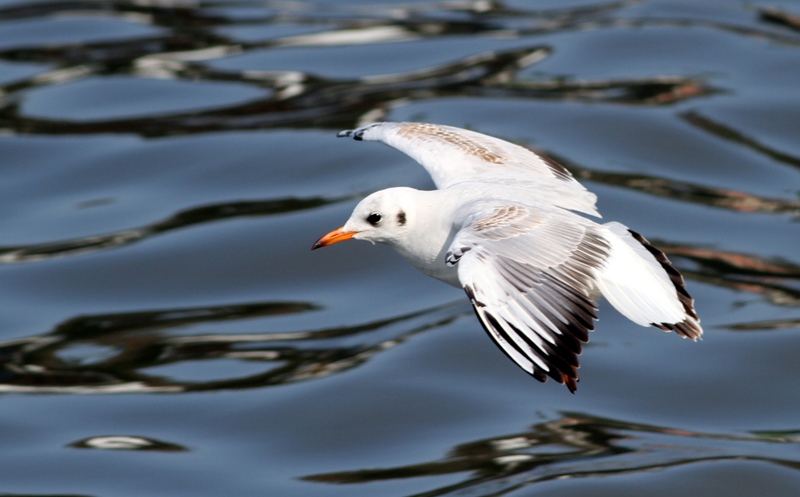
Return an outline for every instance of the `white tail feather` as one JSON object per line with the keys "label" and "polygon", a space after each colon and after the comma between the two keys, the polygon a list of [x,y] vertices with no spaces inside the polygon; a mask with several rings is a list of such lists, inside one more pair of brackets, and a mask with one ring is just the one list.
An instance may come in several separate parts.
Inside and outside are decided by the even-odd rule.
{"label": "white tail feather", "polygon": [[622,314],[639,325],[646,326],[665,323],[674,324],[690,319],[678,295],[674,284],[660,262],[649,252],[645,246],[633,237],[627,227],[617,222],[605,223],[607,238],[610,245],[610,255],[603,268],[597,271],[597,286],[607,300]]}

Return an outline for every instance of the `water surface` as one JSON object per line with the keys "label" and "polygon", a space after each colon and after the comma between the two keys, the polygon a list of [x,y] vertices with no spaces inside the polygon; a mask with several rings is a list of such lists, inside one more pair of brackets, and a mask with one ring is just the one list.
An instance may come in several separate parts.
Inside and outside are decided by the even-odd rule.
{"label": "water surface", "polygon": [[[0,492],[16,495],[137,496],[141,495],[420,496],[624,495],[795,496],[800,488],[800,397],[797,390],[800,319],[800,26],[796,1],[486,2],[284,1],[88,1],[38,2],[0,1],[0,392]],[[548,152],[598,195],[604,219],[622,221],[661,247],[685,276],[707,334],[699,344],[637,326],[601,302],[600,320],[583,355],[578,393],[528,377],[490,343],[461,292],[417,273],[390,249],[353,242],[310,253],[314,239],[343,223],[360,197],[387,186],[433,187],[423,168],[386,146],[335,139],[336,131],[377,120],[417,120],[466,127]]]}

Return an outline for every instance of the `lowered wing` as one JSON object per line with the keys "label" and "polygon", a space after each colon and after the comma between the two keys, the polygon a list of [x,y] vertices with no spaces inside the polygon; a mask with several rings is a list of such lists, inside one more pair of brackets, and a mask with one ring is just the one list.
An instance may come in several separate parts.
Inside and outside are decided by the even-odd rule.
{"label": "lowered wing", "polygon": [[574,215],[549,213],[518,205],[495,205],[478,208],[454,239],[447,254],[447,263],[458,267],[458,276],[484,328],[501,349],[528,373],[543,382],[549,377],[575,391],[581,344],[588,341],[588,332],[593,330],[596,308],[590,296],[595,272],[608,257],[609,244],[589,223]]}

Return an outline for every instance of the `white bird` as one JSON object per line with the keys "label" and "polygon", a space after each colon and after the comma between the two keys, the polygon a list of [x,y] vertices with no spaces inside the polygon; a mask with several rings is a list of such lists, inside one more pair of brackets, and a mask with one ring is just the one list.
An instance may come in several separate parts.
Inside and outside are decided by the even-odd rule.
{"label": "white bird", "polygon": [[414,158],[430,173],[438,190],[426,191],[400,187],[374,192],[359,203],[344,226],[321,237],[311,250],[352,239],[388,244],[421,272],[465,290],[481,323],[495,343],[524,370],[543,383],[548,376],[575,392],[581,342],[585,343],[597,317],[594,295],[599,291],[620,313],[641,326],[652,326],[696,340],[703,332],[682,277],[663,253],[637,233],[616,222],[599,224],[576,213],[600,217],[595,206],[596,196],[584,188],[563,166],[526,148],[493,137],[454,127],[422,123],[400,123],[382,122],[340,132],[338,136],[367,141],[381,141]]}

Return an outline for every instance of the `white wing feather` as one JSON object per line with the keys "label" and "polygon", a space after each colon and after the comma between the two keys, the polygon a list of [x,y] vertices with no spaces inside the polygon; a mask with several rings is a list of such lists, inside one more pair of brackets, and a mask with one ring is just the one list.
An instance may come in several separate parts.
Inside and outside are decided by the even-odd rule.
{"label": "white wing feather", "polygon": [[566,211],[544,211],[521,204],[513,205],[482,202],[465,207],[472,212],[464,216],[464,225],[455,237],[447,252],[446,261],[451,265],[458,264],[458,279],[465,289],[484,328],[495,341],[518,365],[542,382],[548,376],[574,391],[581,343],[588,341],[588,332],[592,330],[596,307],[590,295],[595,286],[626,317],[643,326],[655,326],[696,340],[703,333],[682,279],[663,253],[654,248],[642,237],[619,223],[599,225]]}
{"label": "white wing feather", "polygon": [[428,171],[437,187],[443,189],[460,183],[477,182],[484,184],[497,184],[512,188],[516,193],[509,192],[509,197],[525,198],[519,194],[535,192],[539,201],[559,207],[600,217],[595,206],[596,196],[587,190],[561,165],[524,147],[496,138],[479,133],[454,127],[424,123],[403,123],[384,122],[371,124],[360,128],[341,132],[339,136],[351,137],[358,140],[383,142],[406,154],[418,162]]}
{"label": "white wing feather", "polygon": [[686,291],[683,279],[663,253],[653,247],[645,238],[617,222],[603,224],[608,230],[606,237],[611,247],[610,256],[597,275],[597,286],[607,300],[622,314],[634,322],[643,326],[655,326],[666,331],[675,331],[682,336],[694,339],[699,338],[702,333],[698,318],[693,308],[693,301]]}
{"label": "white wing feather", "polygon": [[549,376],[560,383],[566,383],[574,392],[581,342],[586,342],[596,316],[594,304],[589,295],[592,288],[594,272],[608,255],[609,246],[593,227],[593,223],[571,213],[549,213],[521,205],[482,205],[468,217],[449,248],[447,258],[449,264],[458,264],[458,276],[467,293],[484,328],[495,341],[518,365],[542,382]]}

